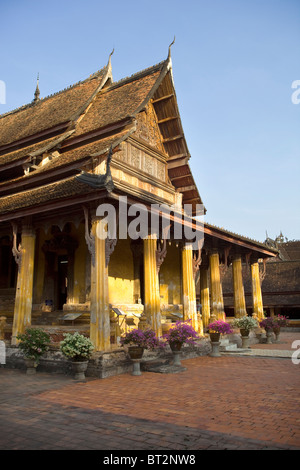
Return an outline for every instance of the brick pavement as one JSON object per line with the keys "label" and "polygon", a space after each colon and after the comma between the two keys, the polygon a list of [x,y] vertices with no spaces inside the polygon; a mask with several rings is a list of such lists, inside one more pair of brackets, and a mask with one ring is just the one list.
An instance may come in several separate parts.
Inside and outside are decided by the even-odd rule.
{"label": "brick pavement", "polygon": [[215,358],[205,356],[181,361],[187,370],[178,374],[163,374],[144,372],[142,376],[137,377],[126,374],[105,379],[88,378],[85,383],[75,382],[71,377],[37,372],[36,376],[26,376],[23,371],[0,368],[0,448],[16,450],[47,450],[74,449],[168,451],[215,449],[251,450],[270,449],[300,449],[300,422],[299,403],[300,367],[287,358],[238,357],[226,356]]}

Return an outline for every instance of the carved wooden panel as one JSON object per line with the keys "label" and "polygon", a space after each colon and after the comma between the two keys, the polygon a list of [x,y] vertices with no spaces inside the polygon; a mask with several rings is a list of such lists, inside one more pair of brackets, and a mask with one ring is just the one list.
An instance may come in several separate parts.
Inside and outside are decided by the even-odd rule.
{"label": "carved wooden panel", "polygon": [[158,150],[162,151],[164,150],[162,145],[160,132],[157,123],[155,114],[152,105],[148,105],[145,111],[138,114],[137,119],[137,125],[136,136],[146,142],[151,146],[158,149]]}
{"label": "carved wooden panel", "polygon": [[157,157],[149,154],[144,150],[137,145],[135,145],[131,142],[127,142],[122,144],[122,151],[116,153],[116,158],[137,170],[145,173],[163,182],[163,183],[167,182],[166,178],[167,174],[166,164]]}

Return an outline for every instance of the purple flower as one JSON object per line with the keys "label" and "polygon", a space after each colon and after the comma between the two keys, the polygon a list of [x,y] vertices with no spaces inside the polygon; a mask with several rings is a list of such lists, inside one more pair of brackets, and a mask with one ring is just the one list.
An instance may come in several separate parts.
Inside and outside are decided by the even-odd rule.
{"label": "purple flower", "polygon": [[273,316],[274,326],[281,327],[283,327],[287,325],[288,323],[288,319],[289,317],[281,315],[278,315],[274,317]]}
{"label": "purple flower", "polygon": [[266,331],[271,330],[276,326],[276,322],[275,324],[273,317],[268,317],[259,322],[260,326],[260,327],[264,328]]}
{"label": "purple flower", "polygon": [[195,339],[199,337],[196,332],[190,323],[191,319],[186,322],[182,322],[180,321],[176,322],[174,326],[169,329],[168,333],[164,334],[162,337],[170,343],[168,344],[175,344],[173,343],[181,344],[185,343],[190,344],[195,344]]}
{"label": "purple flower", "polygon": [[221,320],[216,320],[208,325],[208,327],[207,327],[210,332],[214,332],[224,334],[229,334],[233,332],[233,331],[231,327],[228,323]]}
{"label": "purple flower", "polygon": [[141,347],[145,349],[153,349],[157,347],[161,346],[159,339],[156,336],[154,331],[150,329],[144,330],[134,329],[124,335],[120,340],[121,345],[123,346],[127,344],[129,345],[133,345]]}

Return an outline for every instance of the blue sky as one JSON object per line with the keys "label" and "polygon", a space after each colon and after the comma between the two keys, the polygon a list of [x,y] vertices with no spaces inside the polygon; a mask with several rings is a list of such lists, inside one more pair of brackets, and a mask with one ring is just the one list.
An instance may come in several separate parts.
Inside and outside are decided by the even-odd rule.
{"label": "blue sky", "polygon": [[299,189],[300,169],[300,104],[292,103],[292,83],[300,78],[300,0],[150,0],[117,0],[113,2],[66,0],[0,0],[0,78],[6,85],[6,104],[0,104],[0,114],[32,101],[38,71],[42,98],[85,78],[105,65],[113,48],[112,64],[114,80],[119,80],[166,58],[169,44],[176,38],[172,51],[173,73],[179,108],[191,157],[190,163],[197,186],[207,209],[206,222],[263,242],[267,231],[270,238],[275,238],[281,230],[288,239],[300,239],[300,193]]}

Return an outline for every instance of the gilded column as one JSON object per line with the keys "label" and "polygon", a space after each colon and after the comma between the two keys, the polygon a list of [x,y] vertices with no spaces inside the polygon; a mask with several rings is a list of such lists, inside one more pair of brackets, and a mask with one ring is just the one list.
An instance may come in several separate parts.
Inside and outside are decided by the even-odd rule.
{"label": "gilded column", "polygon": [[260,279],[259,270],[259,266],[258,262],[254,262],[252,263],[251,264],[251,269],[252,291],[253,314],[257,315],[258,322],[259,321],[261,321],[264,317],[262,296]]}
{"label": "gilded column", "polygon": [[196,305],[196,301],[195,282],[193,268],[193,253],[192,244],[188,243],[189,244],[185,244],[182,250],[182,278],[183,300],[183,320],[186,321],[190,319],[193,327],[198,333],[198,323]]}
{"label": "gilded column", "polygon": [[29,221],[26,221],[22,228],[21,246],[17,249],[16,244],[16,233],[13,234],[15,239],[13,252],[18,264],[18,272],[13,322],[12,337],[11,343],[14,345],[18,344],[17,335],[24,333],[26,328],[30,327],[31,323],[32,304],[33,294],[34,259],[35,255],[35,232]]}
{"label": "gilded column", "polygon": [[241,317],[247,314],[246,307],[245,299],[243,282],[242,275],[242,265],[241,256],[235,256],[232,262],[232,269],[233,285],[234,307],[234,313],[235,317]]}
{"label": "gilded column", "polygon": [[92,249],[91,276],[90,312],[90,338],[94,345],[96,351],[104,351],[110,349],[110,316],[109,303],[108,280],[108,267],[106,261],[106,240],[97,236],[98,231],[103,229],[103,224],[102,220],[96,220],[92,222],[91,239],[93,241],[91,251]]}
{"label": "gilded column", "polygon": [[222,286],[220,276],[219,259],[219,255],[216,251],[215,253],[210,254],[209,258],[210,268],[210,276],[211,298],[212,314],[219,320],[225,320],[224,306],[223,297]]}
{"label": "gilded column", "polygon": [[162,334],[161,321],[160,299],[159,292],[159,280],[156,259],[157,243],[157,239],[156,235],[150,235],[143,240],[144,248],[143,252],[144,254],[144,312],[148,322],[158,337]]}
{"label": "gilded column", "polygon": [[204,328],[208,326],[210,317],[210,303],[209,282],[209,273],[208,268],[200,268],[200,300],[202,307],[202,316],[203,326]]}

